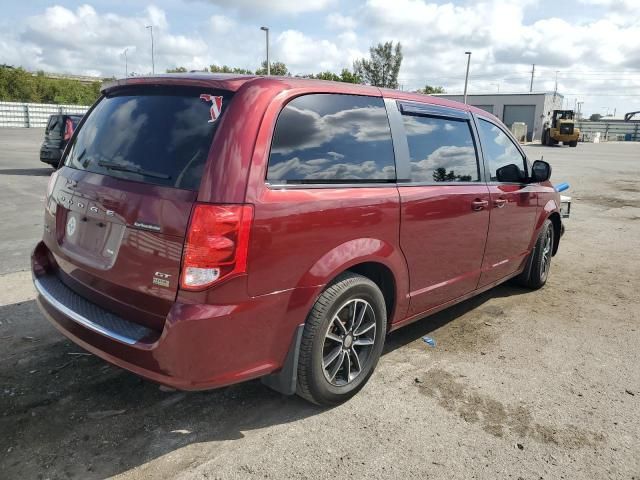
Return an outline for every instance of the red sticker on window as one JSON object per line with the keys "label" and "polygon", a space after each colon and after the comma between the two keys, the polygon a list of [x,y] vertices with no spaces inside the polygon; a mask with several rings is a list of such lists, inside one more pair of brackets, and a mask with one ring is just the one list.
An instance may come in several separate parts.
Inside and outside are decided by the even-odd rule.
{"label": "red sticker on window", "polygon": [[222,102],[223,98],[222,96],[215,96],[207,94],[201,94],[199,98],[207,102],[211,102],[212,104],[210,108],[210,115],[211,117],[208,123],[212,123],[216,121],[220,115],[222,106]]}

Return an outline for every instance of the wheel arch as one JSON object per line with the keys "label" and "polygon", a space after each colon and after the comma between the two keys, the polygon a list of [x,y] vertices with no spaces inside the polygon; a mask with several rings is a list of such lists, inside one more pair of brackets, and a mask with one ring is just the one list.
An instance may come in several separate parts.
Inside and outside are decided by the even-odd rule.
{"label": "wheel arch", "polygon": [[553,211],[548,217],[549,220],[551,220],[554,230],[554,240],[552,252],[552,256],[556,254],[558,250],[561,233],[561,219],[560,215],[557,211]]}
{"label": "wheel arch", "polygon": [[389,326],[392,320],[397,301],[397,293],[396,280],[393,273],[390,268],[383,264],[375,261],[370,261],[357,264],[350,267],[346,270],[363,276],[369,279],[375,283],[381,291],[385,300],[385,305],[387,313],[387,325]]}
{"label": "wheel arch", "polygon": [[315,263],[303,277],[298,286],[303,287],[314,286],[318,288],[314,299],[309,306],[309,310],[317,298],[326,287],[344,272],[349,271],[365,276],[377,284],[385,297],[388,319],[390,323],[404,316],[408,306],[409,277],[405,258],[403,254],[391,244],[382,240],[370,238],[360,238],[343,243],[325,254]]}

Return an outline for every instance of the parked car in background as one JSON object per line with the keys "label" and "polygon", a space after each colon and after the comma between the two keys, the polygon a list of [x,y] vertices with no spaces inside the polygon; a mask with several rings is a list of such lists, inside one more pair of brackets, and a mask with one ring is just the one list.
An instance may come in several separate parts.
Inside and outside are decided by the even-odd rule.
{"label": "parked car in background", "polygon": [[75,129],[82,118],[82,115],[64,114],[51,115],[45,129],[45,137],[40,150],[40,161],[50,165],[54,168],[58,167],[63,152]]}
{"label": "parked car in background", "polygon": [[533,290],[544,285],[563,230],[559,195],[550,183],[551,166],[543,161],[530,162],[509,131],[497,118],[477,108],[439,98],[360,85],[291,78],[190,74],[128,79],[106,87],[68,146],[60,169],[50,178],[45,205],[44,236],[32,255],[33,276],[41,310],[62,333],[97,356],[159,383],[186,390],[215,388],[259,377],[271,388],[321,404],[335,404],[348,399],[364,386],[379,361],[387,333],[512,279]]}

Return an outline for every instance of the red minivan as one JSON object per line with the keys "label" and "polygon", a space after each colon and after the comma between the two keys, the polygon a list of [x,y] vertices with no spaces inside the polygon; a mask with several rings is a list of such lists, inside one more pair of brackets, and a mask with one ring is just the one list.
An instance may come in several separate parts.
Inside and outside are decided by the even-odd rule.
{"label": "red minivan", "polygon": [[438,98],[359,85],[292,78],[190,74],[127,79],[110,85],[80,123],[64,153],[60,169],[52,175],[46,196],[44,234],[31,259],[40,308],[61,333],[97,356],[154,381],[183,390],[209,389],[261,377],[264,383],[282,393],[299,395],[317,404],[336,404],[349,398],[363,387],[378,362],[387,333],[513,278],[530,289],[544,286],[562,231],[559,195],[549,182],[550,166],[543,161],[530,162],[503,123],[483,110]]}

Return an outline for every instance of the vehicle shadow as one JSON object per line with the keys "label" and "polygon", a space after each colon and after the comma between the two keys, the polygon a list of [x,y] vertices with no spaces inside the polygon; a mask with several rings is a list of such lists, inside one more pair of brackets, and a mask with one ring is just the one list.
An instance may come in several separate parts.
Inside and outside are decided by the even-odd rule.
{"label": "vehicle shadow", "polygon": [[477,309],[490,300],[495,298],[510,297],[531,293],[531,290],[516,286],[510,283],[504,283],[485,292],[430,316],[422,318],[389,334],[385,343],[383,354],[389,353],[435,331],[453,321],[458,319],[469,312]]}
{"label": "vehicle shadow", "polygon": [[0,175],[23,176],[50,176],[55,170],[50,167],[45,167],[43,168],[37,168],[15,169],[0,169]]}
{"label": "vehicle shadow", "polygon": [[[296,396],[287,397],[272,391],[257,381],[206,392],[162,391],[159,386],[111,365],[89,354],[56,332],[40,314],[34,300],[0,307],[0,376],[3,386],[0,392],[0,430],[5,432],[0,438],[0,469],[7,478],[37,478],[45,469],[49,477],[105,478],[122,473],[186,446],[241,439],[245,432],[295,421],[322,413],[328,409],[312,405]],[[389,353],[452,321],[497,296],[518,295],[527,291],[509,286],[502,286],[390,334],[384,353]],[[185,468],[193,459],[189,456],[183,460]]]}
{"label": "vehicle shadow", "polygon": [[286,397],[267,388],[257,380],[213,391],[199,392],[161,391],[159,386],[111,365],[84,351],[53,329],[38,311],[34,300],[0,307],[0,432],[0,469],[2,478],[41,478],[44,471],[49,478],[107,478],[124,472],[188,445],[242,439],[245,432],[291,422],[317,414],[326,410],[312,405],[296,396]]}

